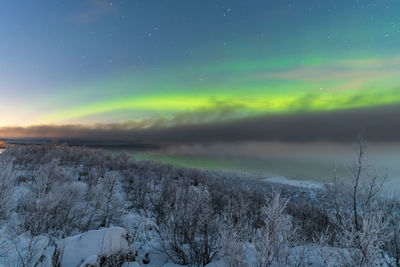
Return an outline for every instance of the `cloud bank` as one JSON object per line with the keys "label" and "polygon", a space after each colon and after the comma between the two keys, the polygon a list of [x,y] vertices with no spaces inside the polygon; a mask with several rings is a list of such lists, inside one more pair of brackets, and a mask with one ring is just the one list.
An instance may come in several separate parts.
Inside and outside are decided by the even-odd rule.
{"label": "cloud bank", "polygon": [[79,125],[43,125],[27,127],[6,127],[0,128],[0,138],[47,138],[69,140],[75,139],[93,141],[136,143],[141,144],[186,144],[226,142],[261,141],[271,141],[305,143],[318,141],[339,142],[352,142],[357,134],[363,129],[367,130],[368,140],[375,142],[393,142],[400,141],[400,126],[399,122],[400,106],[387,106],[381,107],[321,112],[307,112],[292,114],[268,115],[223,121],[220,120],[206,123],[180,123],[174,125],[166,124],[162,120],[153,124],[132,122],[111,124],[100,124],[91,126]]}

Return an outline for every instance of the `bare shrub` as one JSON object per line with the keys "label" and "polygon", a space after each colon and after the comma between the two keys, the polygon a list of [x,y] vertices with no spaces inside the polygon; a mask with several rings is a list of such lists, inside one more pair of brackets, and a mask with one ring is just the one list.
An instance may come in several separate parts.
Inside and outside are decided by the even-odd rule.
{"label": "bare shrub", "polygon": [[388,225],[387,225],[390,238],[386,244],[384,248],[386,253],[387,253],[386,262],[388,266],[400,266],[400,207],[400,203],[398,194],[397,193],[390,196],[385,199],[386,200],[383,205],[381,205],[382,212],[384,212],[384,218]]}
{"label": "bare shrub", "polygon": [[295,229],[292,224],[291,219],[288,215],[284,213],[287,204],[287,200],[283,200],[280,195],[280,193],[274,193],[271,199],[266,201],[267,204],[263,207],[262,211],[263,225],[257,232],[254,238],[255,254],[259,266],[271,266],[289,264],[290,247],[295,234]]}
{"label": "bare shrub", "polygon": [[337,242],[340,247],[347,248],[348,252],[343,256],[351,266],[381,266],[384,262],[383,253],[383,249],[386,243],[390,238],[390,234],[388,231],[388,221],[384,218],[385,214],[381,211],[377,211],[373,216],[364,216],[360,222],[360,229],[356,229],[354,224],[349,220],[348,227],[344,227],[338,234]]}
{"label": "bare shrub", "polygon": [[18,210],[21,216],[23,229],[27,230],[34,236],[41,234],[48,233],[54,235],[61,231],[63,233],[71,233],[76,226],[74,222],[76,218],[74,216],[74,208],[76,204],[81,198],[82,191],[72,185],[64,184],[52,188],[50,191],[45,194],[40,194],[40,196],[30,193],[21,198],[18,206]]}
{"label": "bare shrub", "polygon": [[[323,234],[327,228],[331,229],[331,224],[329,211],[320,203],[314,203],[307,199],[296,199],[288,202],[286,210],[287,213],[292,216],[292,220],[295,225],[299,228],[298,232],[305,240],[309,242],[313,242],[314,236]],[[330,242],[332,242],[332,236]]]}
{"label": "bare shrub", "polygon": [[167,220],[172,208],[177,200],[176,199],[177,196],[176,191],[177,187],[171,179],[165,177],[160,183],[155,191],[151,196],[150,201],[152,206],[152,210],[154,214],[156,223],[158,225]]}
{"label": "bare shrub", "polygon": [[6,218],[10,210],[13,192],[13,188],[15,183],[14,164],[14,159],[10,157],[2,156],[0,158],[0,220]]}
{"label": "bare shrub", "polygon": [[92,185],[88,186],[84,197],[84,205],[79,208],[80,215],[77,217],[81,218],[80,222],[81,228],[84,232],[91,229],[97,229],[101,227],[107,227],[114,223],[118,223],[122,212],[122,198],[118,185],[119,174],[113,171],[111,172],[106,172],[104,177],[100,178],[94,183]]}
{"label": "bare shrub", "polygon": [[100,266],[105,267],[109,267],[122,266],[123,263],[128,262],[133,262],[136,260],[137,256],[135,252],[133,251],[131,252],[121,252],[114,254],[100,257],[99,262]]}
{"label": "bare shrub", "polygon": [[[229,267],[246,266],[244,241],[243,234],[245,230],[242,226],[236,222],[235,223],[236,219],[229,215],[223,219],[222,226],[220,230],[220,243],[219,256],[223,258]],[[241,221],[244,221],[243,218],[240,218]]]}
{"label": "bare shrub", "polygon": [[159,224],[158,232],[161,244],[164,251],[173,262],[184,265],[197,266],[203,266],[211,262],[217,252],[218,222],[216,216],[210,206],[210,198],[209,194],[205,188],[189,186],[175,187],[176,200],[173,204],[167,218],[165,218]]}
{"label": "bare shrub", "polygon": [[147,203],[149,199],[148,200],[148,195],[151,190],[150,186],[151,180],[147,178],[137,174],[135,170],[130,169],[123,172],[124,182],[125,180],[124,188],[127,193],[127,198],[137,210],[143,210],[148,207]]}
{"label": "bare shrub", "polygon": [[99,183],[101,190],[103,198],[101,201],[101,212],[99,217],[100,223],[99,227],[109,227],[111,223],[119,221],[122,206],[121,205],[121,201],[122,196],[120,195],[120,191],[118,187],[119,173],[114,171],[110,172],[106,172],[105,176]]}

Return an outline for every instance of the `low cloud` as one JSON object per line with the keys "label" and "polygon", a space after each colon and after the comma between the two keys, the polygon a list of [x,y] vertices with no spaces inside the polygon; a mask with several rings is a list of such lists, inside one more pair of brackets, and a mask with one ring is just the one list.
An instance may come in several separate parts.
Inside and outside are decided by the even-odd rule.
{"label": "low cloud", "polygon": [[183,144],[254,141],[271,141],[303,143],[320,141],[335,142],[352,142],[357,134],[363,129],[367,130],[368,140],[375,142],[393,142],[400,141],[400,126],[399,122],[400,106],[387,106],[383,107],[367,108],[325,112],[305,112],[293,114],[270,115],[258,116],[223,121],[219,120],[211,122],[197,123],[190,123],[182,117],[173,125],[162,123],[146,124],[134,122],[111,124],[100,124],[91,126],[79,125],[64,125],[60,126],[48,125],[25,127],[6,127],[0,128],[0,138],[47,138],[68,140],[73,139],[110,142],[141,143],[162,145],[167,144]]}

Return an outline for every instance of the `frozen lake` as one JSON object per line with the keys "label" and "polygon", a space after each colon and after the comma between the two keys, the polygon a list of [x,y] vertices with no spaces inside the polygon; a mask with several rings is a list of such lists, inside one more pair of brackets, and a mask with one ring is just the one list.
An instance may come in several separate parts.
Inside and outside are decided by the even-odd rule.
{"label": "frozen lake", "polygon": [[[306,144],[289,144],[269,142],[269,143],[246,142],[247,143],[200,145],[189,145],[175,146],[160,150],[150,150],[146,151],[122,149],[116,151],[124,151],[137,160],[150,159],[178,166],[211,169],[253,172],[266,177],[277,176],[282,176],[293,179],[322,181],[326,182],[331,180],[335,169],[340,176],[348,177],[351,164],[355,157],[355,144],[314,143]],[[390,178],[389,185],[400,189],[400,143],[369,144],[368,157],[371,169],[379,173],[383,173],[388,170]]]}

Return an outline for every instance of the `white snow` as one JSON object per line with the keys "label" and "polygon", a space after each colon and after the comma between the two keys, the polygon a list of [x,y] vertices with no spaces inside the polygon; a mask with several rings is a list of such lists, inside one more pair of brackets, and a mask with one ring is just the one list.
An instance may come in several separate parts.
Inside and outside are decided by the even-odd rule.
{"label": "white snow", "polygon": [[81,267],[94,266],[98,266],[98,262],[99,258],[98,255],[93,255],[89,257],[79,266]]}
{"label": "white snow", "polygon": [[55,249],[55,247],[53,246],[48,246],[39,259],[39,261],[37,265],[34,266],[39,267],[52,267],[53,265],[53,257]]}
{"label": "white snow", "polygon": [[181,267],[184,265],[181,265],[169,262],[169,263],[163,265],[160,267]]}
{"label": "white snow", "polygon": [[127,262],[121,265],[123,266],[120,267],[140,267],[140,265],[138,263],[134,262]]}
{"label": "white snow", "polygon": [[58,242],[57,249],[60,252],[61,266],[80,266],[83,262],[89,258],[89,256],[92,261],[96,255],[110,255],[119,252],[125,252],[129,251],[129,245],[125,237],[126,233],[125,229],[118,227],[112,227],[99,230],[94,230],[86,232],[85,233],[63,239]]}
{"label": "white snow", "polygon": [[263,181],[273,183],[275,183],[287,185],[295,187],[298,187],[310,189],[323,189],[323,185],[325,184],[319,182],[307,180],[299,180],[289,179],[285,177],[281,176],[275,176],[277,177],[272,177],[264,179]]}

